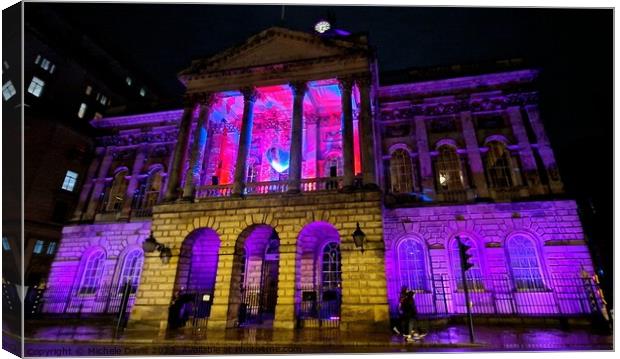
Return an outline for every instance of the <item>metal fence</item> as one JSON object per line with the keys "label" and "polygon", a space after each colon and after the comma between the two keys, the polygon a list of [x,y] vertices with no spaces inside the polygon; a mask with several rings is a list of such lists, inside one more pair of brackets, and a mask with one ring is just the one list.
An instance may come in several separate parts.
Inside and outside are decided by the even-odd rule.
{"label": "metal fence", "polygon": [[[478,288],[469,292],[472,314],[477,315],[487,315],[497,317],[569,317],[582,316],[605,312],[605,306],[598,283],[590,277],[563,275],[550,276],[541,282],[521,282],[517,288],[509,275],[498,275],[486,276],[482,281],[482,288],[479,280],[466,276],[469,288]],[[422,290],[416,292],[415,299],[416,308],[419,316],[429,318],[445,317],[453,315],[461,315],[466,313],[466,306],[464,293],[456,284],[452,278],[445,275],[435,275],[431,280],[431,289],[426,291]],[[397,315],[398,311],[397,304],[393,302],[392,309],[393,315]]]}
{"label": "metal fence", "polygon": [[[123,286],[118,284],[108,284],[100,286],[94,293],[80,293],[80,290],[74,286],[58,286],[51,284],[44,290],[41,301],[42,314],[55,314],[59,315],[64,314],[68,316],[85,315],[97,315],[118,314],[120,308],[122,303],[123,291]],[[130,292],[129,299],[126,311],[129,313],[134,302],[137,288],[133,287]]]}
{"label": "metal fence", "polygon": [[339,327],[341,314],[341,292],[339,288],[325,288],[310,286],[303,286],[298,289],[299,304],[297,310],[297,328],[316,327],[320,328],[325,327],[335,328]]}
{"label": "metal fence", "polygon": [[180,292],[173,299],[169,309],[169,329],[173,329],[187,327],[197,329],[203,329],[207,327],[213,301],[213,296],[214,292],[212,288],[192,288]]}

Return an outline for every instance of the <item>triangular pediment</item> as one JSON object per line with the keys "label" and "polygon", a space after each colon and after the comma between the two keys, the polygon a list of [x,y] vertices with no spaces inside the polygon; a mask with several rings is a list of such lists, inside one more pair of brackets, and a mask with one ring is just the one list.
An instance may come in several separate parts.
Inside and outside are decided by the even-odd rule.
{"label": "triangular pediment", "polygon": [[183,71],[181,75],[205,73],[227,70],[271,65],[340,56],[368,50],[367,44],[363,41],[349,41],[345,39],[325,39],[313,34],[281,28],[271,28],[251,37],[242,44],[228,49],[207,59],[195,61],[190,69]]}

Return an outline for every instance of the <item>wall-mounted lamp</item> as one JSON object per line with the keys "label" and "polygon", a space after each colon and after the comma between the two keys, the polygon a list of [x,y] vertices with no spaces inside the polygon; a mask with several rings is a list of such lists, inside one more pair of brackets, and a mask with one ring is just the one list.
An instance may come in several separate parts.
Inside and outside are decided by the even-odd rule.
{"label": "wall-mounted lamp", "polygon": [[362,254],[364,251],[364,244],[366,237],[365,233],[360,229],[359,222],[358,221],[356,230],[354,231],[352,235],[354,243],[357,248],[361,248],[361,249]]}
{"label": "wall-mounted lamp", "polygon": [[160,252],[160,258],[163,264],[168,264],[172,256],[171,249],[165,245],[158,242],[155,238],[152,231],[151,231],[150,235],[142,244],[143,249],[145,253],[151,253],[157,250]]}

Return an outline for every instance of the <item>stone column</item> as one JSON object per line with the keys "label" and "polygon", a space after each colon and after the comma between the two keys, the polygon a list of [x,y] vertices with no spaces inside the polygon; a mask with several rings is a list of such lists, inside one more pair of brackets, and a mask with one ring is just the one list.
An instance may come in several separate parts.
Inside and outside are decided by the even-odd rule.
{"label": "stone column", "polygon": [[543,163],[546,168],[548,174],[550,190],[554,193],[563,193],[563,185],[559,173],[555,158],[548,139],[545,132],[544,127],[540,119],[539,109],[537,105],[526,105],[525,107],[528,117],[537,140],[538,150]]}
{"label": "stone column", "polygon": [[165,201],[171,201],[177,199],[179,194],[179,189],[182,173],[186,158],[189,144],[189,138],[191,130],[192,117],[195,106],[194,98],[185,98],[185,108],[180,123],[174,152],[172,165],[168,172],[168,178],[165,196]]}
{"label": "stone column", "polygon": [[519,106],[512,106],[506,109],[512,128],[513,132],[517,140],[519,147],[519,154],[527,184],[532,194],[544,194],[544,193],[537,170],[536,162],[532,150],[523,121]]}
{"label": "stone column", "polygon": [[105,185],[105,179],[110,167],[113,160],[113,153],[115,149],[114,147],[109,147],[106,149],[106,153],[101,163],[97,177],[94,181],[94,187],[90,199],[86,212],[84,216],[85,219],[90,219],[94,218],[97,207],[98,206],[99,196]]}
{"label": "stone column", "polygon": [[256,98],[256,92],[255,88],[244,88],[242,91],[244,98],[244,109],[242,123],[239,140],[237,155],[232,194],[238,196],[240,196],[243,192],[245,184],[246,170],[246,165],[250,144],[251,146],[251,136],[253,124],[253,108]]}
{"label": "stone column", "polygon": [[186,178],[183,196],[185,198],[193,199],[195,195],[197,186],[200,186],[200,181],[202,169],[204,152],[206,143],[209,123],[209,111],[215,97],[211,94],[209,94],[200,105],[200,110],[192,147],[189,172]]}
{"label": "stone column", "polygon": [[428,140],[426,128],[425,117],[423,116],[415,116],[414,119],[415,123],[416,139],[418,154],[420,165],[420,169],[421,185],[423,194],[430,199],[435,199],[434,178],[433,168],[428,145]]}
{"label": "stone column", "polygon": [[371,108],[370,87],[370,78],[365,77],[358,80],[358,84],[360,92],[360,98],[361,114],[359,123],[360,133],[360,143],[363,181],[364,187],[370,189],[378,189],[377,183],[375,157],[374,149],[375,149],[373,140],[374,136]]}
{"label": "stone column", "polygon": [[105,152],[105,148],[100,147],[96,149],[95,156],[92,161],[87,172],[80,194],[79,201],[77,205],[73,216],[72,221],[80,221],[84,212],[86,208],[88,200],[91,194],[91,189],[93,188],[94,182],[93,180],[100,164],[103,156]]}
{"label": "stone column", "polygon": [[120,218],[126,219],[129,218],[132,203],[134,194],[139,182],[139,177],[146,158],[148,154],[148,145],[142,145],[136,149],[136,154],[132,168],[130,178],[127,186],[126,193],[121,213]]}
{"label": "stone column", "polygon": [[465,140],[467,153],[472,176],[476,191],[478,197],[486,198],[489,197],[488,187],[486,181],[485,173],[475,129],[472,122],[470,111],[464,111],[460,113],[460,117],[463,131],[463,136]]}
{"label": "stone column", "polygon": [[353,139],[354,133],[353,129],[352,100],[352,80],[347,78],[338,79],[341,93],[342,115],[342,138],[343,160],[344,173],[343,186],[345,190],[351,190],[353,186],[354,176],[354,158]]}
{"label": "stone column", "polygon": [[290,158],[288,184],[288,193],[300,193],[300,183],[302,168],[302,147],[303,107],[303,101],[306,90],[306,82],[295,82],[290,84],[293,95],[293,114],[291,130]]}

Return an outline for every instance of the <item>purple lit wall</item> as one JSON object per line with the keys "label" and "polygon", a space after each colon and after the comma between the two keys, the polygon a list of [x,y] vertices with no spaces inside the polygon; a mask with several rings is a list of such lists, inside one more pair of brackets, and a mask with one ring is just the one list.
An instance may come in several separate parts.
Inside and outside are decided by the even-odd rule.
{"label": "purple lit wall", "polygon": [[181,247],[176,279],[175,288],[181,291],[196,291],[205,292],[214,290],[216,277],[220,244],[220,240],[216,232],[207,228],[194,231],[185,239]]}
{"label": "purple lit wall", "polygon": [[[401,275],[405,264],[397,249],[400,243],[407,240],[419,241],[423,247],[428,292],[418,292],[416,303],[421,314],[434,312],[465,313],[465,307],[462,291],[456,289],[454,257],[448,250],[450,243],[457,235],[474,240],[478,251],[483,288],[473,292],[473,313],[516,313],[532,315],[589,313],[587,286],[582,278],[583,272],[592,274],[592,265],[574,201],[546,201],[515,203],[463,205],[432,207],[386,209],[384,213],[384,223],[386,275],[388,282],[388,297],[392,315],[397,314],[398,294],[402,284]],[[534,244],[531,259],[536,260],[543,284],[538,288],[533,281],[530,287],[518,287],[514,279],[522,273],[508,263],[508,256],[520,254],[508,251],[506,240],[516,235],[527,237]],[[445,297],[438,298],[437,293],[444,293]],[[532,278],[536,274],[528,273]]]}
{"label": "purple lit wall", "polygon": [[[124,255],[133,250],[141,250],[141,243],[150,233],[151,221],[142,222],[97,224],[89,225],[68,226],[63,228],[63,237],[49,275],[44,300],[43,313],[69,313],[73,312],[92,313],[113,312],[117,303],[111,303],[107,300],[119,291]],[[98,284],[99,289],[91,293],[80,293],[80,286],[85,273],[86,263],[90,254],[96,251],[103,251],[104,257],[101,269],[101,274]],[[102,298],[107,299],[102,304]]]}

